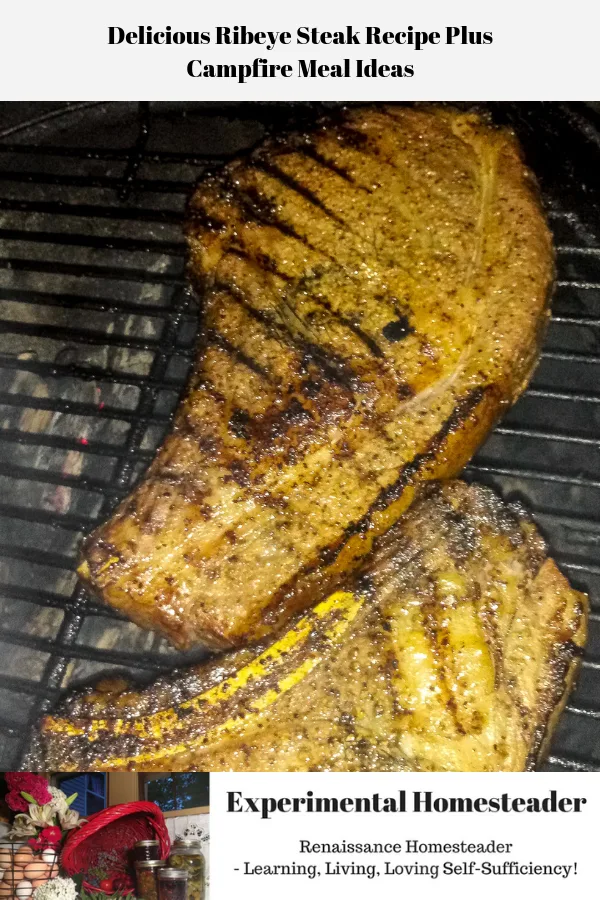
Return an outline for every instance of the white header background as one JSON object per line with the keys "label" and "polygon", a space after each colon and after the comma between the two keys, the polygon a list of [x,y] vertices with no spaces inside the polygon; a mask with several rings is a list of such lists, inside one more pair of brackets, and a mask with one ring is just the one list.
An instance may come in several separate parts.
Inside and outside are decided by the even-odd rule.
{"label": "white header background", "polygon": [[[417,897],[421,900],[437,900],[441,896],[493,900],[542,896],[547,900],[598,896],[597,845],[600,795],[600,778],[595,774],[570,773],[550,774],[352,774],[211,774],[211,900],[230,900],[237,897],[247,900],[317,900],[341,897],[353,900]],[[412,791],[431,791],[441,797],[496,797],[508,792],[510,797],[546,797],[552,789],[561,797],[587,797],[581,813],[316,813],[274,813],[268,820],[255,813],[227,813],[227,791],[239,791],[247,797],[304,797],[308,790],[321,797],[370,797],[375,791],[384,796],[397,796],[399,789],[407,791],[407,806],[412,802]],[[298,852],[300,839],[316,842],[404,842],[410,839],[428,843],[499,842],[514,844],[511,853],[475,854],[310,854]],[[267,865],[297,863],[316,864],[324,871],[326,862],[376,864],[383,870],[386,858],[396,865],[416,863],[440,865],[440,874],[436,880],[426,875],[382,875],[370,879],[363,875],[305,877],[300,875],[243,875],[244,863]],[[442,864],[448,860],[456,865],[473,859],[501,865],[507,859],[523,864],[570,865],[577,862],[577,873],[565,878],[555,875],[441,875]]]}
{"label": "white header background", "polygon": [[[424,0],[409,5],[371,0],[336,3],[314,0],[291,4],[273,0],[191,2],[187,0],[104,0],[100,3],[83,3],[79,0],[55,0],[51,3],[6,0],[0,11],[0,100],[235,100],[600,100],[600,69],[597,50],[600,21],[600,4],[591,0],[574,0],[558,5],[531,0],[503,0],[492,5],[476,0]],[[296,46],[295,30],[302,25],[330,31],[343,30],[347,24],[358,30],[370,25],[397,32],[411,25],[417,30],[444,32],[447,26],[467,26],[470,31],[493,31],[493,44],[484,46],[434,45],[418,51],[406,46]],[[295,42],[269,50],[255,46],[108,45],[109,25],[132,31],[141,26],[203,31],[238,24],[256,30],[292,31]],[[413,78],[300,78],[297,73],[297,59],[316,59],[319,64],[334,64],[346,58],[370,60],[374,56],[380,64],[415,65]],[[191,78],[186,71],[188,60],[201,59],[203,63],[250,64],[259,56],[274,64],[293,64],[293,78],[254,78],[243,84],[232,78]]]}

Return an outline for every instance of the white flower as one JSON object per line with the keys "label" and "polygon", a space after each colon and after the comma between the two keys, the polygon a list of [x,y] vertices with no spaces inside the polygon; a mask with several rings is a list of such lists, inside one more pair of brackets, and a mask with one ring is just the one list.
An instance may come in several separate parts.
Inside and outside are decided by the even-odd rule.
{"label": "white flower", "polygon": [[33,893],[33,900],[77,900],[78,892],[75,884],[73,880],[69,878],[57,877],[38,887]]}
{"label": "white flower", "polygon": [[20,813],[15,816],[11,830],[7,833],[6,837],[10,840],[18,839],[37,834],[38,828],[27,814]]}
{"label": "white flower", "polygon": [[62,830],[65,831],[78,827],[86,821],[85,819],[80,819],[79,813],[75,810],[67,809],[64,813],[60,812],[58,813],[59,823]]}
{"label": "white flower", "polygon": [[70,830],[82,824],[85,820],[80,818],[78,812],[72,809],[67,801],[69,799],[73,800],[76,795],[74,794],[71,798],[67,798],[64,792],[54,786],[50,786],[49,790],[52,796],[52,800],[46,805],[56,813],[61,829],[64,831]]}
{"label": "white flower", "polygon": [[69,809],[66,802],[67,798],[63,791],[53,786],[49,786],[48,790],[52,797],[52,799],[48,805],[53,809],[53,811],[59,814],[63,814]]}
{"label": "white flower", "polygon": [[50,803],[43,806],[36,804],[29,804],[29,819],[39,828],[44,828],[55,824],[55,813]]}

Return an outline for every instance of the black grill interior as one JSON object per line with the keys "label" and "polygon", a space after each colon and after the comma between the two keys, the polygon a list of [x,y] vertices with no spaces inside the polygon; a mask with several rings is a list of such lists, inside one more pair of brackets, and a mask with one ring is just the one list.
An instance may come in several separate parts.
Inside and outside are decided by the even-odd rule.
{"label": "black grill interior", "polygon": [[[315,113],[306,105],[89,103],[83,104],[0,104],[0,766],[17,767],[31,727],[65,687],[123,668],[144,679],[202,654],[177,654],[163,641],[97,604],[78,585],[74,570],[80,536],[105,517],[143,471],[166,430],[190,365],[197,324],[196,307],[183,282],[184,250],[181,227],[185,198],[198,175],[258,141],[267,129]],[[519,497],[532,509],[559,562],[576,587],[589,591],[592,603],[590,638],[578,685],[561,722],[546,769],[600,770],[600,322],[600,117],[594,104],[493,104],[493,116],[516,127],[537,174],[558,249],[558,279],[551,323],[539,369],[529,390],[490,437],[469,468],[466,475],[495,484],[507,498]]]}

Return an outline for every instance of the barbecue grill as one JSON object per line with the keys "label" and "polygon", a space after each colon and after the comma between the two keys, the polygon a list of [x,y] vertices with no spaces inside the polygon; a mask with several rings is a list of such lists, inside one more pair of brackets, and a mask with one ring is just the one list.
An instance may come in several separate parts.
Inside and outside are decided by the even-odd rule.
{"label": "barbecue grill", "polygon": [[[0,113],[0,766],[17,767],[30,730],[65,687],[124,669],[142,679],[201,658],[202,650],[183,654],[94,601],[76,581],[75,565],[80,536],[105,518],[143,472],[167,428],[192,359],[198,312],[184,281],[184,246],[181,228],[185,199],[198,175],[258,141],[267,129],[314,114],[311,104],[181,104],[90,103],[84,104],[2,104]],[[558,250],[558,279],[551,322],[540,364],[530,389],[492,434],[465,474],[497,486],[506,498],[518,497],[532,510],[558,561],[575,586],[590,593],[592,608],[589,641],[577,688],[562,719],[546,769],[600,770],[600,213],[600,113],[594,104],[492,104],[495,120],[514,125],[537,174]]]}

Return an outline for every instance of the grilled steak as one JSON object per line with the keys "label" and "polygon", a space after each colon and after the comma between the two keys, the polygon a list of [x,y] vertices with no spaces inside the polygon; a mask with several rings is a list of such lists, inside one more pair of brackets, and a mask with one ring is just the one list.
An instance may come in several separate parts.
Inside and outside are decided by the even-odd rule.
{"label": "grilled steak", "polygon": [[293,614],[331,591],[409,505],[419,481],[458,473],[502,411],[522,391],[536,361],[553,271],[552,242],[514,138],[471,115],[445,109],[371,107],[354,109],[304,135],[269,141],[244,161],[236,161],[202,182],[191,200],[187,227],[191,277],[204,293],[200,346],[194,373],[171,432],[142,482],[109,520],[87,539],[79,573],[96,594],[143,626],[163,633],[181,649],[199,642],[222,648],[267,635]]}
{"label": "grilled steak", "polygon": [[406,770],[485,771],[533,769],[541,757],[572,682],[586,630],[587,597],[572,590],[547,554],[541,537],[522,511],[505,506],[489,489],[456,481],[422,488],[419,499],[379,542],[371,559],[344,591],[335,592],[268,642],[222,655],[206,664],[168,676],[140,692],[110,685],[69,698],[55,715],[46,718],[28,767],[79,771],[136,768],[143,770]]}

